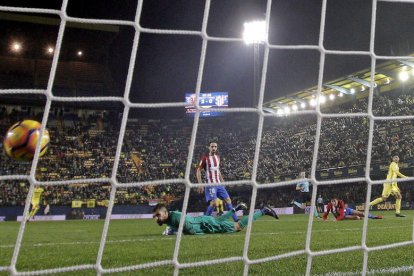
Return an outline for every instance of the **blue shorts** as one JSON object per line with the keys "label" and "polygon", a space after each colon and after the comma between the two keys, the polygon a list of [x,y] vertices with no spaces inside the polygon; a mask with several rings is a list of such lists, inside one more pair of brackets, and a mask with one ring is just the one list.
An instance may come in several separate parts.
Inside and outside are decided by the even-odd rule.
{"label": "blue shorts", "polygon": [[210,187],[205,187],[205,196],[206,202],[208,202],[212,200],[217,200],[215,199],[219,198],[223,200],[229,198],[229,195],[224,186],[208,186]]}
{"label": "blue shorts", "polygon": [[353,215],[354,210],[350,208],[345,208],[345,216],[348,216]]}

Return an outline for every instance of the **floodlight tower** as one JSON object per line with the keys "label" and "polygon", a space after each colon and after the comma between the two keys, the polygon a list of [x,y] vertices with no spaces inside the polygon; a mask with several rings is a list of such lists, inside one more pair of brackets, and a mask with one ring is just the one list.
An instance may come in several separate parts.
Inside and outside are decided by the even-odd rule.
{"label": "floodlight tower", "polygon": [[266,23],[263,19],[259,21],[253,21],[244,23],[244,29],[243,36],[244,42],[248,45],[253,44],[254,54],[254,76],[253,99],[253,106],[255,106],[257,102],[257,98],[259,88],[261,71],[260,73],[260,45],[264,43],[267,39],[267,34]]}

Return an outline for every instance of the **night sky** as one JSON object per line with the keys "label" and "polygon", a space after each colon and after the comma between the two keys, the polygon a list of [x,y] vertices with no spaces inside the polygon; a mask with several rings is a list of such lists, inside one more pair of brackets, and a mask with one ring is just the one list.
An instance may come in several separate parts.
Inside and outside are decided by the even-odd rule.
{"label": "night sky", "polygon": [[[130,98],[134,102],[178,102],[184,100],[184,94],[195,91],[202,41],[200,36],[166,35],[145,33],[141,34]],[[201,91],[228,91],[231,107],[253,107],[252,95],[254,79],[254,62],[253,47],[242,43],[209,41]],[[123,94],[134,32],[132,27],[121,26],[115,31],[67,28],[63,40],[61,60],[74,61],[79,58],[72,54],[75,48],[82,48],[85,53],[82,61],[103,64],[109,71],[116,86],[115,96]],[[334,50],[369,50],[372,1],[350,0],[345,1],[329,0],[327,6],[324,48]],[[322,1],[312,0],[273,1],[270,21],[269,40],[271,44],[286,45],[318,45]],[[314,50],[271,50],[270,55],[265,94],[266,101],[317,85],[320,53]],[[414,33],[412,29],[414,18],[414,4],[378,2],[375,49],[376,55],[407,55],[414,52]],[[197,0],[180,1],[145,0],[140,23],[142,27],[162,29],[201,30],[205,1]],[[212,0],[207,31],[211,37],[242,37],[243,22],[265,17],[266,0]],[[46,25],[4,20],[0,14],[0,23],[6,31],[6,35],[2,36],[1,51],[2,56],[11,55],[8,48],[11,38],[20,38],[31,47],[21,54],[31,58],[46,58],[36,49],[36,44],[44,45],[47,41],[56,42],[58,25]],[[69,0],[67,12],[70,17],[134,20],[137,1],[95,1]],[[332,80],[369,67],[371,59],[367,56],[345,55],[326,55],[324,81]],[[59,9],[62,1],[15,1],[3,0],[1,5]],[[47,16],[58,20],[58,16]]]}

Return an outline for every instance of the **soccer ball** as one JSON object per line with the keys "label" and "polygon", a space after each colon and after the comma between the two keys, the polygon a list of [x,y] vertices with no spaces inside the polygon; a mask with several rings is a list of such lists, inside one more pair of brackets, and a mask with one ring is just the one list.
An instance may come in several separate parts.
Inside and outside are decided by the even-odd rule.
{"label": "soccer ball", "polygon": [[[41,125],[39,122],[32,120],[24,120],[15,124],[8,130],[3,143],[6,155],[17,161],[29,162],[33,159],[37,143],[40,135],[40,131]],[[47,130],[45,130],[41,142],[41,148],[40,152],[39,157],[44,155],[46,153],[50,139],[49,134]]]}

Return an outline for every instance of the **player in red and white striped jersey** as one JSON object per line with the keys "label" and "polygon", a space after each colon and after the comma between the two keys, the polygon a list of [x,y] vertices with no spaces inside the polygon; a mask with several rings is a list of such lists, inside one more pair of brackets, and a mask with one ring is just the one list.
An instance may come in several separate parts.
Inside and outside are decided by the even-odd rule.
{"label": "player in red and white striped jersey", "polygon": [[[196,175],[199,184],[203,183],[202,180],[201,171],[205,170],[205,179],[206,183],[215,183],[219,184],[225,181],[224,180],[220,171],[220,158],[217,154],[217,150],[218,146],[216,142],[211,142],[209,145],[209,153],[204,156],[203,157],[197,169]],[[224,186],[220,185],[216,185],[214,186],[208,186],[205,190],[202,186],[198,189],[199,193],[205,192],[205,197],[206,201],[209,205],[206,212],[206,215],[211,215],[214,209],[215,209],[216,199],[219,198],[225,201],[226,209],[231,211],[233,207],[229,195]],[[238,222],[238,218],[236,214],[233,214],[233,220]]]}
{"label": "player in red and white striped jersey", "polygon": [[[364,212],[355,210],[351,208],[349,208],[347,204],[342,200],[340,200],[337,198],[332,198],[327,207],[326,211],[323,215],[323,219],[326,221],[329,213],[332,212],[332,213],[335,217],[335,221],[340,221],[345,219],[354,220],[359,220],[365,216]],[[368,218],[375,219],[381,219],[384,217],[382,216],[376,216],[369,214],[368,213]]]}

